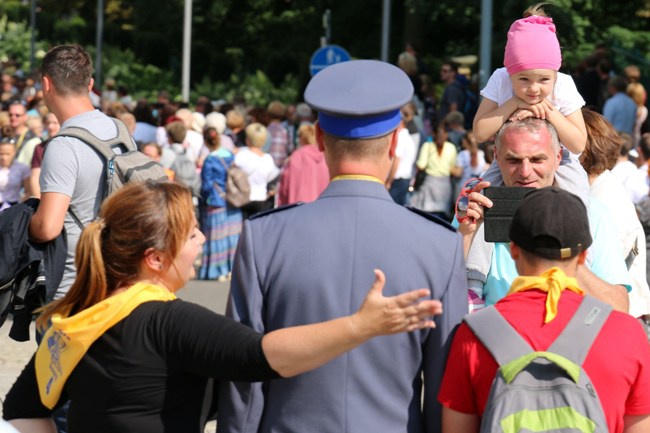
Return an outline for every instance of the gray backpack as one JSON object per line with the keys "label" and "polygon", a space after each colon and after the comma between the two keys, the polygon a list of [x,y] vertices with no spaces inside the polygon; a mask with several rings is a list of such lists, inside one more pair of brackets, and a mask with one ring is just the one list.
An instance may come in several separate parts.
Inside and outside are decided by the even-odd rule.
{"label": "gray backpack", "polygon": [[240,208],[250,202],[250,187],[247,174],[233,162],[229,168],[223,157],[217,157],[227,173],[226,184],[226,191],[222,190],[218,183],[214,182],[213,186],[217,189],[219,194],[227,201],[229,205],[235,208]]}
{"label": "gray backpack", "polygon": [[119,120],[112,118],[116,125],[118,134],[114,139],[102,140],[94,136],[91,132],[84,128],[76,126],[69,127],[59,132],[56,136],[65,136],[77,138],[90,146],[106,160],[106,183],[102,200],[128,182],[152,180],[157,182],[169,180],[164,170],[160,165],[138,150],[126,126]]}
{"label": "gray backpack", "polygon": [[500,365],[492,385],[480,429],[481,433],[545,432],[564,433],[577,433],[581,432],[608,433],[608,427],[599,397],[582,365],[595,339],[611,311],[612,307],[586,295],[576,312],[562,332],[545,352],[535,351],[503,317],[493,305],[463,319]]}
{"label": "gray backpack", "polygon": [[201,180],[197,171],[196,164],[188,158],[186,150],[178,151],[176,149],[172,148],[176,155],[174,160],[170,168],[175,174],[175,181],[189,188],[194,196],[200,196]]}

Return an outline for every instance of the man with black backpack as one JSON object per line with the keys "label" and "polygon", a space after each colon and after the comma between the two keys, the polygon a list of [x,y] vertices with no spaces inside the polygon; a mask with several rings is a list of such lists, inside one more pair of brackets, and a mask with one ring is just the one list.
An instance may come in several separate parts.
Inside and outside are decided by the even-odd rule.
{"label": "man with black backpack", "polygon": [[584,293],[575,278],[578,266],[585,263],[588,248],[592,242],[586,208],[578,197],[554,187],[533,190],[521,201],[510,227],[510,251],[520,276],[514,280],[507,296],[492,306],[467,316],[455,335],[447,362],[447,366],[438,399],[443,405],[443,433],[453,433],[529,431],[638,433],[650,431],[650,346],[641,327],[635,319]]}

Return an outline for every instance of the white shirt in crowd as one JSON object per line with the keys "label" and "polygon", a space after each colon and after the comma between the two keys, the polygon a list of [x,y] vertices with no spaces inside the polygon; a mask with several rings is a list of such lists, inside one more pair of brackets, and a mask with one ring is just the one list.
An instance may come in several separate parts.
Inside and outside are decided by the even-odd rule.
{"label": "white shirt in crowd", "polygon": [[406,128],[402,128],[398,133],[397,144],[395,154],[399,159],[399,163],[394,178],[397,179],[409,179],[412,177],[414,165],[416,160],[418,143],[414,142],[413,138]]}
{"label": "white shirt in crowd", "polygon": [[263,201],[267,199],[267,184],[279,175],[279,171],[270,155],[266,153],[259,155],[253,152],[247,147],[242,147],[236,155],[234,163],[246,173],[248,177],[250,188],[250,197],[251,201]]}
{"label": "white shirt in crowd", "polygon": [[632,202],[636,204],[648,196],[649,190],[648,184],[646,180],[647,176],[647,165],[643,165],[640,169],[631,161],[619,161],[611,171],[612,175],[621,183]]}

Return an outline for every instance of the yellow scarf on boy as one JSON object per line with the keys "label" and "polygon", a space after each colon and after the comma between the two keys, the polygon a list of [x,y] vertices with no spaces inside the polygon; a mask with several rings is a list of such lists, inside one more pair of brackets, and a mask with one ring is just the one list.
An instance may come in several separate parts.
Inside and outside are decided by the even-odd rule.
{"label": "yellow scarf on boy", "polygon": [[557,267],[554,267],[537,276],[517,277],[512,284],[508,294],[532,289],[536,289],[547,292],[546,305],[546,311],[544,323],[548,323],[556,317],[557,313],[557,307],[561,294],[564,289],[568,289],[583,296],[585,291],[579,288],[577,280],[571,277],[567,277],[563,271]]}
{"label": "yellow scarf on boy", "polygon": [[58,401],[67,379],[90,346],[110,328],[126,317],[137,307],[143,303],[151,301],[168,301],[176,299],[175,295],[163,287],[147,283],[137,283],[125,291],[102,301],[70,317],[64,317],[59,314],[53,315],[51,319],[52,324],[45,334],[42,341],[37,350],[35,360],[36,375],[41,401],[48,408],[53,408]]}

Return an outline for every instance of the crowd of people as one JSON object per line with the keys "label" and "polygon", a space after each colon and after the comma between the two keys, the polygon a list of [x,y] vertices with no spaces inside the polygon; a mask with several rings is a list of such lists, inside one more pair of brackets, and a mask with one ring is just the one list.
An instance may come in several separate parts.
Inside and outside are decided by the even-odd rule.
{"label": "crowd of people", "polygon": [[[491,385],[515,359],[541,353],[555,363],[555,350],[584,370],[601,415],[590,431],[638,433],[650,430],[650,286],[650,134],[647,130],[647,97],[638,68],[631,65],[616,76],[600,51],[574,76],[561,73],[562,55],[552,19],[537,4],[509,27],[503,67],[493,72],[474,107],[456,63],[446,60],[439,71],[445,89],[435,110],[427,106],[427,81],[413,45],[398,57],[397,66],[370,60],[355,60],[328,67],[312,78],[297,106],[275,101],[259,108],[202,97],[191,106],[175,103],[162,91],[155,103],[134,100],[109,80],[100,96],[92,92],[92,65],[86,51],[74,44],[52,48],[43,59],[43,81],[23,88],[3,74],[0,155],[0,207],[8,208],[33,195],[42,199],[28,227],[31,240],[49,242],[65,228],[68,244],[63,280],[37,322],[44,341],[6,399],[4,414],[25,431],[54,431],[49,417],[63,410],[71,431],[199,431],[208,415],[204,395],[213,393],[218,402],[218,429],[223,432],[395,431],[460,433],[490,430],[512,408],[492,405]],[[105,161],[80,140],[56,133],[74,125],[84,127],[101,140],[116,135],[111,116],[124,122],[139,150],[163,167],[170,182],[127,185],[102,202]],[[227,319],[175,299],[174,293],[192,277],[231,282]],[[486,192],[496,187],[527,187],[503,239],[489,240],[488,212],[500,203]],[[244,203],[234,205],[228,195],[234,168],[245,173],[248,187]],[[537,399],[530,409],[541,425],[556,408],[541,408]],[[587,335],[579,320],[599,323],[578,346],[576,336]],[[514,348],[504,356],[495,348],[505,341]]]}
{"label": "crowd of people", "polygon": [[[107,90],[96,100],[91,97],[91,102],[106,115],[119,119],[126,124],[140,151],[162,165],[171,180],[192,188],[199,211],[201,230],[208,236],[198,276],[203,279],[229,280],[232,267],[232,260],[243,220],[274,206],[314,200],[325,188],[330,178],[322,153],[316,146],[313,114],[311,108],[303,103],[296,106],[274,101],[264,108],[251,108],[241,104],[214,104],[206,98],[201,98],[192,109],[169,100],[165,91],[161,92],[156,103],[120,98],[111,89],[115,82],[108,80]],[[11,85],[3,95],[3,109],[0,113],[1,136],[0,153],[0,208],[4,209],[31,196],[40,197],[39,179],[45,146],[49,138],[55,136],[60,127],[57,117],[43,104],[42,90],[38,89],[30,96],[18,86]],[[228,205],[225,198],[227,172],[232,163],[246,172],[250,189],[249,202],[239,208]],[[14,83],[11,75],[3,73],[3,80]]]}

